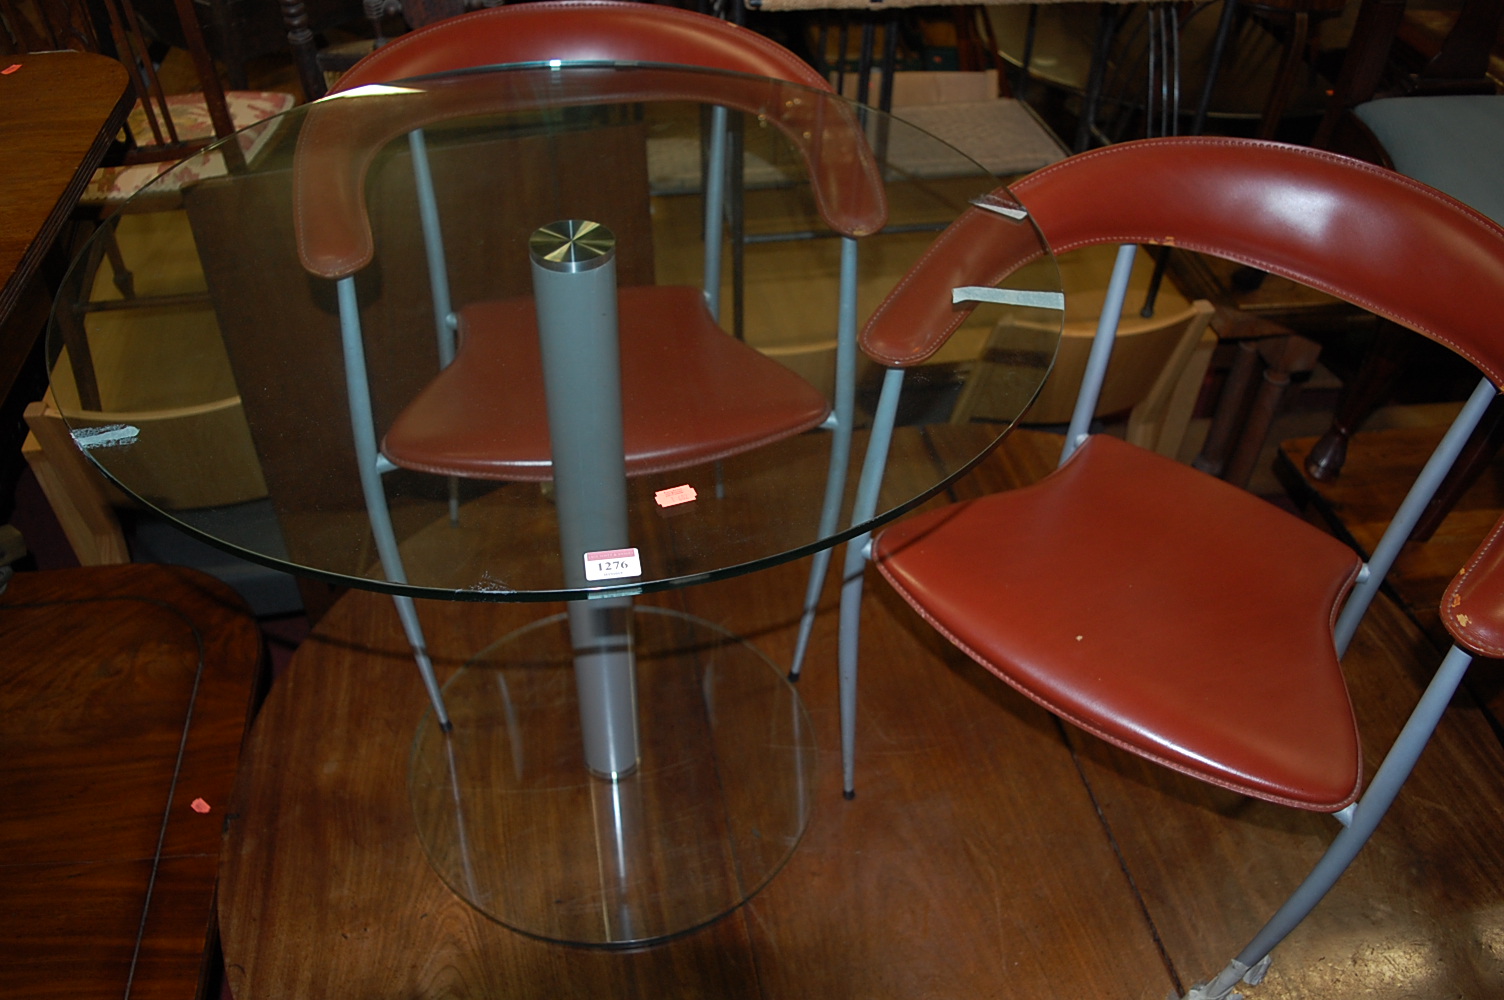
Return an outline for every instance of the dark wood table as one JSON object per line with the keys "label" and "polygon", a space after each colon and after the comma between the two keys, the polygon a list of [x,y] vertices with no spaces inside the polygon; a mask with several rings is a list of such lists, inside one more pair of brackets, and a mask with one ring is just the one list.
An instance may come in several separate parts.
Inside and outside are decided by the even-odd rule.
{"label": "dark wood table", "polygon": [[128,565],[17,574],[0,600],[0,855],[0,977],[6,996],[32,998],[133,997],[182,999],[204,995],[217,974],[214,909],[220,841],[243,738],[261,677],[260,635],[237,596],[224,585],[196,571],[159,566]]}
{"label": "dark wood table", "polygon": [[132,103],[128,73],[120,63],[106,57],[80,52],[50,52],[0,57],[0,131],[6,151],[0,162],[0,289],[0,399],[8,393],[42,326],[5,323],[128,113]]}
{"label": "dark wood table", "polygon": [[[228,980],[236,998],[714,998],[718,999],[1088,997],[1157,1000],[1207,974],[1309,868],[1332,833],[1330,818],[1250,801],[1150,764],[1095,739],[1069,732],[940,638],[898,597],[876,586],[864,608],[863,746],[857,799],[841,800],[835,655],[835,587],[827,592],[801,688],[819,747],[810,827],[782,874],[738,911],[699,931],[650,948],[594,949],[548,943],[511,932],[459,899],[428,864],[416,835],[406,778],[422,691],[390,601],[357,590],[338,602],[275,684],[248,742],[225,845],[220,898]],[[1504,961],[1485,944],[1504,935],[1504,842],[1495,834],[1504,815],[1504,753],[1477,707],[1459,698],[1371,846],[1279,955],[1257,995],[1262,1000],[1504,996]],[[1388,744],[1434,655],[1406,614],[1381,596],[1351,653],[1354,707],[1375,748]],[[725,624],[783,663],[793,650],[803,566],[795,564],[651,598]],[[423,602],[435,664],[445,675],[462,667],[474,645],[530,619],[529,605]],[[1022,430],[952,488],[961,500],[1036,481],[1055,465],[1060,438]],[[897,447],[925,449],[925,442],[900,438]]]}

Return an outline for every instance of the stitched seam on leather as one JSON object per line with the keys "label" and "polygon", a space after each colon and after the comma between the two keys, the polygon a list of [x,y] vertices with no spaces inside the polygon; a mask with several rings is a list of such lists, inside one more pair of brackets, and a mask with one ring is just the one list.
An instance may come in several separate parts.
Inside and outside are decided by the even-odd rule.
{"label": "stitched seam on leather", "polygon": [[[368,264],[374,255],[374,247],[364,195],[369,165],[380,146],[406,131],[421,127],[434,118],[424,118],[385,135],[381,142],[359,152],[351,161],[359,164],[355,184],[357,232],[355,239],[358,248],[349,254],[323,258],[329,262],[311,271],[332,278],[348,276]],[[814,183],[811,187],[822,216],[829,225],[844,236],[856,237],[880,230],[886,222],[886,203],[879,169],[872,155],[861,155],[866,145],[858,127],[847,120],[866,190],[872,193],[877,210],[865,225],[849,225],[850,220],[832,213],[826,184]],[[300,224],[297,229],[297,242],[301,259],[307,260],[309,243],[302,223],[307,217],[302,208],[302,182],[297,179],[304,177],[308,168],[306,158],[299,158],[295,163],[294,213]],[[813,176],[819,174],[815,150],[812,146],[798,144],[798,121],[774,119],[775,124],[795,141]],[[329,129],[328,119],[316,119],[299,141],[312,141],[319,128]],[[723,72],[746,79],[746,75],[706,66],[709,72]],[[659,100],[666,99],[653,90],[654,96],[638,99]],[[844,103],[835,109],[843,114],[848,108]],[[675,94],[675,98],[692,99],[684,95]],[[748,101],[746,107],[754,107],[753,102]]]}
{"label": "stitched seam on leather", "polygon": [[[1357,581],[1364,564],[1361,558],[1354,553],[1355,562],[1341,591],[1333,602],[1328,621],[1328,629],[1335,643],[1335,628],[1341,610]],[[1343,808],[1357,799],[1366,782],[1366,776],[1362,748],[1362,738],[1353,707],[1350,690],[1347,696],[1351,729],[1358,736],[1357,759],[1357,783],[1351,800],[1338,808]],[[1343,683],[1346,691],[1346,681],[1344,676]]]}
{"label": "stitched seam on leather", "polygon": [[1203,782],[1242,794],[1294,808],[1315,812],[1336,812],[1356,801],[1362,786],[1362,764],[1359,752],[1358,782],[1342,801],[1334,806],[1315,806],[1309,803],[1247,787],[1197,771],[1161,756],[1148,754],[1144,750],[1099,729],[1070,712],[1064,710],[992,667],[989,660],[939,623],[891,576],[879,561],[878,570],[895,590],[919,615],[948,641],[996,677],[1038,705],[1082,730],[1126,751]]}
{"label": "stitched seam on leather", "polygon": [[[374,240],[369,229],[369,215],[364,206],[367,169],[370,157],[362,157],[363,165],[357,175],[355,194],[361,207],[358,214],[362,234],[357,237],[357,249],[355,253],[329,258],[330,263],[313,272],[331,280],[338,280],[352,275],[365,267],[374,255]],[[299,180],[308,170],[307,158],[299,158],[295,153],[293,210],[295,223],[294,228],[300,261],[309,261],[308,227],[305,223],[308,217],[303,206],[303,183]]]}
{"label": "stitched seam on leather", "polygon": [[[1471,351],[1458,344],[1449,336],[1423,323],[1398,315],[1366,296],[1353,294],[1331,283],[1311,277],[1263,258],[1247,254],[1233,253],[1211,245],[1177,238],[1172,242],[1177,249],[1202,253],[1286,276],[1391,320],[1444,346],[1465,359],[1492,379],[1504,377],[1504,373],[1494,374],[1490,367]],[[1168,245],[1163,235],[1121,232],[1105,238],[1065,241],[1061,244],[1051,244],[1052,251],[1058,254],[1089,246],[1116,243]]]}
{"label": "stitched seam on leather", "polygon": [[[930,244],[913,267],[909,269],[891,291],[868,324],[869,328],[876,318],[886,311],[887,303],[897,298],[904,290],[915,282],[915,275],[924,269],[925,264],[950,244],[943,232],[942,235]],[[875,359],[895,367],[901,367],[925,356],[925,352],[917,350],[906,355],[894,355],[882,354],[868,349],[868,354]],[[965,317],[963,313],[946,327],[944,334],[939,340],[942,344],[959,326]],[[960,218],[965,219],[969,215],[979,211],[969,207]]]}
{"label": "stitched seam on leather", "polygon": [[[817,418],[803,422],[771,438],[767,437],[727,447],[713,452],[697,453],[690,459],[662,461],[638,464],[628,461],[629,475],[634,477],[672,471],[685,467],[717,461],[755,450],[817,428],[829,417],[829,409]],[[457,475],[455,467],[431,463],[423,463],[397,459],[386,453],[383,442],[382,452],[392,463],[407,469],[438,475]],[[528,473],[516,474],[509,472],[492,475],[471,471],[468,464],[464,472],[471,478],[490,479],[514,478],[524,481],[545,481],[552,479],[551,463],[544,468],[546,473],[535,480],[523,478]]]}
{"label": "stitched seam on leather", "polygon": [[[689,11],[671,7],[655,7],[654,17],[704,30],[706,20],[723,26],[743,44],[755,50],[783,68],[785,81],[833,94],[830,83],[778,44],[748,29]],[[358,249],[350,254],[328,258],[329,263],[319,270],[326,278],[348,277],[369,264],[375,252],[366,211],[361,208],[361,228],[366,231],[357,238]],[[427,44],[430,35],[422,30],[400,36],[372,53],[370,66],[376,69],[397,60],[414,45]],[[604,9],[630,10],[640,6],[632,3],[592,2],[588,0],[557,0],[550,7],[551,12],[566,8],[586,11]],[[496,12],[508,8],[494,8],[467,13],[445,21],[443,31],[453,34],[470,21],[497,16]],[[870,157],[863,157],[862,168],[869,189],[876,190],[881,178]],[[355,192],[360,205],[364,206],[366,177],[369,160],[367,156],[365,165],[358,173]],[[309,246],[304,236],[305,226],[297,225],[297,241],[300,257],[306,260]],[[330,94],[339,93],[359,85],[352,81],[336,85]],[[296,202],[293,213],[300,224],[308,218]],[[815,195],[826,209],[823,189],[815,184]],[[845,235],[859,236],[867,233],[853,232]],[[295,181],[302,171],[295,167]],[[389,74],[377,72],[384,80]],[[830,212],[821,212],[828,220]]]}
{"label": "stitched seam on leather", "polygon": [[1355,564],[1332,606],[1329,616],[1328,627],[1334,631],[1336,623],[1340,615],[1340,611],[1345,602],[1345,597],[1349,595],[1363,567],[1362,560],[1355,555]]}
{"label": "stitched seam on leather", "polygon": [[[526,482],[543,482],[552,480],[551,463],[540,465],[524,464],[521,469],[511,467],[505,474],[485,475],[466,469],[464,478],[491,480],[512,480]],[[388,454],[383,446],[382,454],[395,465],[405,469],[440,476],[456,474],[455,468],[434,463],[411,461],[407,460],[399,461]]]}
{"label": "stitched seam on leather", "polygon": [[[924,269],[927,262],[948,249],[954,237],[953,228],[974,216],[993,222],[1006,224],[1011,221],[992,213],[969,206],[946,232],[930,244],[913,266],[906,272],[865,325],[869,330],[887,310],[888,303],[895,300],[917,280],[916,275]],[[920,362],[934,354],[967,319],[971,309],[956,314],[952,321],[942,328],[939,336],[926,339],[923,345],[906,354],[897,355],[874,350],[864,342],[863,349],[873,359],[893,367],[903,367]],[[1018,262],[1016,270],[1044,256],[1042,247],[1039,251]],[[1002,188],[994,190],[984,197],[990,197]]]}
{"label": "stitched seam on leather", "polygon": [[[1292,156],[1318,160],[1356,170],[1405,187],[1456,214],[1498,242],[1504,242],[1504,235],[1499,226],[1473,209],[1412,178],[1388,169],[1325,151],[1260,140],[1245,140],[1229,137],[1173,137],[1140,140],[1081,153],[1032,173],[1012,186],[1014,194],[1020,197],[1041,180],[1062,169],[1072,169],[1085,161],[1108,156],[1131,154],[1131,149],[1149,147],[1195,148],[1202,147],[1261,147],[1288,151]],[[1504,379],[1504,373],[1493,372],[1469,351],[1462,348],[1440,332],[1414,327],[1361,296],[1350,296],[1323,282],[1312,281],[1297,273],[1272,268],[1255,258],[1215,251],[1202,244],[1176,242],[1179,246],[1285,274],[1398,322],[1442,344],[1468,360],[1498,383]],[[1101,243],[1145,241],[1158,244],[1162,238],[1124,233],[1107,239],[1084,241],[1068,241],[1062,246],[1051,244],[1051,250],[1057,253]]]}
{"label": "stitched seam on leather", "polygon": [[[353,216],[360,231],[355,238],[359,246],[352,254],[324,258],[329,262],[313,272],[331,278],[346,277],[368,264],[374,255],[374,246],[364,194],[369,166],[379,149],[405,132],[409,132],[439,118],[429,116],[387,128],[380,142],[370,143],[347,162],[358,163],[355,192],[357,208]],[[880,203],[879,218],[873,220],[874,231],[881,229],[886,219],[886,204],[876,163],[872,157],[858,155],[867,189],[875,193],[874,202]],[[846,226],[844,218],[839,222],[831,216],[829,199],[825,195],[825,184],[811,184],[817,204],[825,221],[844,236],[857,237],[867,232],[863,228]],[[306,157],[295,161],[294,213],[300,223],[307,217],[302,210],[302,182],[296,179],[306,175],[308,169]],[[330,129],[330,119],[316,119],[298,141],[317,141],[317,129]],[[297,240],[300,255],[306,262],[308,244],[305,236],[306,226],[298,225]],[[800,153],[811,166],[811,175],[816,175],[814,149],[808,145],[800,147]],[[792,138],[798,130],[794,122],[775,120],[775,124]],[[647,97],[639,96],[639,100],[665,100],[660,90],[646,90]],[[853,126],[851,133],[858,148],[866,142]],[[674,99],[692,99],[673,91]],[[746,79],[745,75],[728,74]],[[842,104],[837,110],[847,110]]]}
{"label": "stitched seam on leather", "polygon": [[[1244,787],[1209,776],[1159,756],[1153,756],[1083,721],[1072,713],[1063,710],[992,668],[989,660],[945,627],[911,596],[906,587],[889,572],[880,553],[881,533],[875,538],[872,560],[878,571],[915,612],[951,643],[984,668],[1032,701],[1075,726],[1129,752],[1199,780],[1239,793],[1295,808],[1316,812],[1337,811],[1357,800],[1364,786],[1365,776],[1360,733],[1358,737],[1356,783],[1344,800],[1330,809],[1260,791],[1256,793]],[[1021,488],[1030,489],[1046,482],[1078,459],[1083,453],[1084,445],[1075,451],[1065,465],[1053,470],[1037,482]],[[1356,558],[1342,591],[1349,593],[1362,568]],[[1328,629],[1334,628],[1343,601],[1340,593],[1329,614]],[[1352,732],[1359,734],[1349,695],[1348,699],[1349,723]],[[955,506],[964,507],[975,501],[969,501]]]}

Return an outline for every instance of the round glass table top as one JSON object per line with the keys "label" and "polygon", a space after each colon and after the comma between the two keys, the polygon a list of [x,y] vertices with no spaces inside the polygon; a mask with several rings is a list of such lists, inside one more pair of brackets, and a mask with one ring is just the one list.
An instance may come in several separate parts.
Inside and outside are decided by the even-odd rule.
{"label": "round glass table top", "polygon": [[[632,64],[499,66],[352,91],[274,117],[176,165],[105,222],[75,263],[59,296],[49,337],[54,402],[87,457],[134,498],[226,549],[277,568],[410,596],[484,600],[557,600],[652,590],[738,573],[825,548],[910,509],[983,456],[1014,423],[1045,381],[1060,335],[1059,278],[1047,249],[1005,283],[1030,294],[977,304],[937,352],[905,368],[892,445],[871,516],[852,515],[884,369],[854,346],[858,328],[942,230],[984,196],[1010,201],[998,181],[956,150],[892,117],[795,84],[690,68]],[[565,570],[537,364],[483,366],[464,384],[435,381],[500,336],[533,340],[503,351],[538,354],[529,240],[541,226],[585,219],[610,229],[618,291],[629,565],[583,584]],[[702,309],[722,332],[813,391],[817,407],[784,433],[645,459],[636,428],[650,424],[688,441],[765,389],[763,380],[703,373],[694,351],[640,352],[634,339]],[[534,458],[482,469],[394,458],[396,430],[420,399],[446,407],[468,392],[464,433],[507,448],[529,437]],[[405,577],[384,572],[367,499],[376,488],[388,510]],[[376,455],[363,454],[353,400],[367,391]],[[596,398],[562,400],[552,398],[588,426],[600,416]],[[1036,234],[1023,211],[998,215],[998,224]],[[657,303],[644,319],[631,313],[639,299]],[[838,509],[823,501],[835,476]]]}

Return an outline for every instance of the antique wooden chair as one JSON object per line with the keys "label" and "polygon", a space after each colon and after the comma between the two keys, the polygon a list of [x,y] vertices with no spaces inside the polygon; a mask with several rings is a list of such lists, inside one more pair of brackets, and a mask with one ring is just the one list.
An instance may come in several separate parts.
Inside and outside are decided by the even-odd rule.
{"label": "antique wooden chair", "polygon": [[[224,90],[191,0],[173,0],[193,70],[193,91],[170,94],[159,73],[160,47],[151,25],[137,11],[133,0],[101,0],[94,4],[68,0],[39,6],[41,45],[100,52],[118,59],[128,68],[136,100],[118,147],[95,172],[79,197],[80,212],[90,225],[121,211],[162,211],[180,208],[182,187],[193,180],[239,170],[261,153],[275,133],[275,124],[267,121],[295,104],[293,96],[273,91]],[[93,273],[107,258],[117,294],[131,305],[138,301],[132,272],[110,228],[89,246],[89,279],[81,284],[79,295],[55,315],[70,344],[69,361],[76,379],[81,408],[95,413],[104,409],[85,332],[86,314],[95,309]],[[208,151],[204,148],[233,135],[237,138]]]}

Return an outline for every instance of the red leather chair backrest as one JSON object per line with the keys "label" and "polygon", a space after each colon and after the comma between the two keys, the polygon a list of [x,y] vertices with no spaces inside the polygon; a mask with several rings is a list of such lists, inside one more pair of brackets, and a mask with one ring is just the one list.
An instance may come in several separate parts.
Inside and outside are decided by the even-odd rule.
{"label": "red leather chair backrest", "polygon": [[[1128,243],[1166,245],[1222,257],[1305,283],[1388,318],[1454,349],[1498,385],[1504,372],[1504,229],[1462,203],[1394,172],[1334,154],[1276,143],[1232,138],[1190,137],[1134,141],[1079,154],[1032,174],[992,197],[1024,206],[1055,253],[1096,244]],[[1026,227],[979,208],[969,209],[947,230],[868,321],[861,340],[870,357],[891,365],[912,365],[929,356],[964,318],[965,311],[951,305],[950,289],[962,285],[993,285],[1040,253]]]}
{"label": "red leather chair backrest", "polygon": [[[887,209],[880,171],[850,105],[767,82],[786,81],[829,94],[824,78],[788,50],[752,32],[708,16],[664,6],[608,0],[558,0],[477,11],[406,34],[363,59],[342,78],[334,93],[423,75],[499,64],[592,61],[684,65],[729,72],[690,77],[669,72],[623,74],[602,70],[594,86],[574,100],[580,104],[659,100],[708,100],[760,116],[781,129],[805,155],[820,213],[835,232],[850,236],[868,235],[885,225]],[[370,262],[373,251],[364,198],[364,176],[372,158],[384,144],[411,130],[455,117],[543,107],[553,98],[533,81],[509,85],[505,76],[452,77],[427,88],[422,98],[334,101],[311,108],[297,145],[294,197],[299,253],[307,270],[330,279],[350,275]]]}

